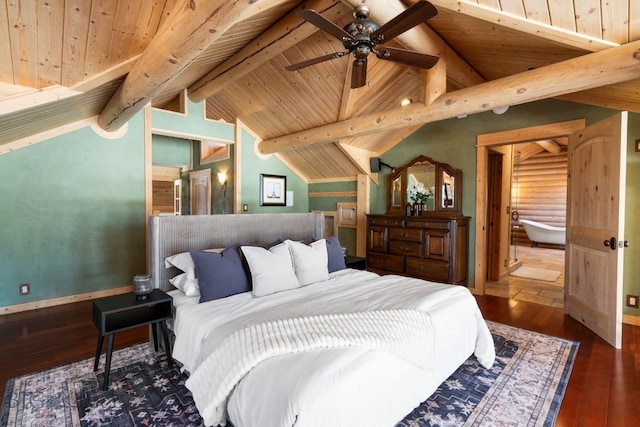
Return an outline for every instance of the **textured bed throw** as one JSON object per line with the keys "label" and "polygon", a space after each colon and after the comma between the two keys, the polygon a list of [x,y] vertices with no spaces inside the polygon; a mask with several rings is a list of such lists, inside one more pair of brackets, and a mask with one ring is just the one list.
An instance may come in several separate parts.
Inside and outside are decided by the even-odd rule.
{"label": "textured bed throw", "polygon": [[315,316],[280,320],[252,325],[235,332],[224,339],[190,376],[186,383],[187,388],[192,392],[195,402],[206,425],[226,424],[226,403],[234,387],[252,368],[262,361],[273,356],[325,348],[355,347],[388,352],[420,367],[427,367],[433,360],[432,328],[429,314],[418,310],[387,310],[342,314]]}

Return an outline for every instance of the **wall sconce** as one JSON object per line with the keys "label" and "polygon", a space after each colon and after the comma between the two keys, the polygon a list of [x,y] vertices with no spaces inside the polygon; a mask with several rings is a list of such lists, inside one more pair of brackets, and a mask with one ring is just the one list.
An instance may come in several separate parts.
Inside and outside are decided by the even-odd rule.
{"label": "wall sconce", "polygon": [[224,199],[226,196],[226,192],[227,176],[225,172],[218,172],[217,175],[218,181],[222,189],[223,197]]}

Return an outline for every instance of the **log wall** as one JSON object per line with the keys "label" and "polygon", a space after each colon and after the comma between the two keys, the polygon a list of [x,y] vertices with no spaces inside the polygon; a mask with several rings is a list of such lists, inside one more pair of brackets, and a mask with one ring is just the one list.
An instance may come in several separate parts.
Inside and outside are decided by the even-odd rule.
{"label": "log wall", "polygon": [[[567,150],[564,146],[559,153],[555,154],[546,151],[514,164],[512,191],[512,210],[517,210],[521,218],[541,222],[550,225],[562,227],[566,226],[567,180]],[[512,242],[521,245],[531,245],[531,241],[527,237],[524,229],[518,220],[516,232],[512,234]]]}

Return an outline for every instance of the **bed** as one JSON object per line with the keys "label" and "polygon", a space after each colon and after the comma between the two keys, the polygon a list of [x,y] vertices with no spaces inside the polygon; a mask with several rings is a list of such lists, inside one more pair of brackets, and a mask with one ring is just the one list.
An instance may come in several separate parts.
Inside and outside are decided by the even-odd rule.
{"label": "bed", "polygon": [[[342,268],[331,268],[336,239],[323,239],[323,214],[263,214],[190,217],[150,217],[150,249],[149,266],[155,286],[173,294],[176,313],[172,329],[175,336],[173,356],[190,375],[186,383],[207,426],[232,422],[234,426],[393,426],[423,401],[459,366],[473,353],[486,369],[492,366],[495,356],[492,338],[473,297],[466,288],[393,275],[381,276],[371,272]],[[221,259],[220,250],[238,244],[246,257],[244,264],[253,289],[201,302],[203,296],[172,288],[171,281],[186,271],[167,267],[166,259],[187,251],[202,265],[200,257]],[[289,252],[291,263],[304,269],[293,268],[299,284],[290,288],[277,288],[288,280],[278,280],[273,290],[273,277],[266,281],[255,272],[276,265],[277,256],[285,257],[285,247]],[[326,274],[317,264],[329,264]]]}

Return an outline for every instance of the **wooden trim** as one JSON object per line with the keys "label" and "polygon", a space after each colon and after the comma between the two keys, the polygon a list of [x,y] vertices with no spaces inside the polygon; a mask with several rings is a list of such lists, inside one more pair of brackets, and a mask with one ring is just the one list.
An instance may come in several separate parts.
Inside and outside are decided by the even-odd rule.
{"label": "wooden trim", "polygon": [[122,286],[122,287],[68,296],[20,304],[2,307],[0,310],[0,316],[10,314],[49,307],[99,298],[132,292],[133,290],[133,285]]}
{"label": "wooden trim", "polygon": [[334,192],[309,192],[307,197],[357,197],[357,191],[338,191]]}
{"label": "wooden trim", "polygon": [[346,182],[357,181],[357,176],[353,176],[343,177],[327,178],[313,179],[309,180],[309,184],[329,183],[338,182]]}
{"label": "wooden trim", "polygon": [[487,237],[486,230],[487,203],[486,199],[487,189],[487,164],[488,148],[497,145],[504,145],[528,141],[550,139],[568,135],[576,132],[586,127],[586,119],[575,120],[555,123],[486,134],[477,136],[476,192],[476,200],[475,261],[474,288],[470,288],[472,293],[478,295],[484,295],[486,279],[486,241]]}
{"label": "wooden trim", "polygon": [[636,316],[628,315],[623,314],[622,322],[626,324],[634,325],[636,326],[640,326],[640,316]]}
{"label": "wooden trim", "polygon": [[529,127],[491,133],[483,134],[477,136],[477,147],[488,146],[508,145],[518,143],[552,139],[572,134],[586,127],[586,119],[577,119],[574,120]]}
{"label": "wooden trim", "polygon": [[361,173],[359,176],[358,174],[357,197],[357,220],[356,243],[356,256],[362,257],[366,257],[367,241],[366,243],[367,231],[367,216],[370,212],[370,188],[371,188],[369,176]]}

